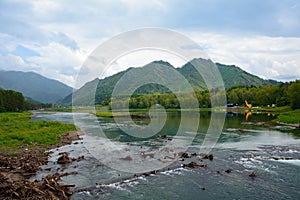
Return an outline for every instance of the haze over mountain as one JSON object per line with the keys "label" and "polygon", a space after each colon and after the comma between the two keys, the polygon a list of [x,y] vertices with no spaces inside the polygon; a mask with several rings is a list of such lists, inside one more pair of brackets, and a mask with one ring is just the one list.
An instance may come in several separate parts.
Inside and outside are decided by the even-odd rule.
{"label": "haze over mountain", "polygon": [[[214,63],[210,60],[205,60],[199,58],[191,61],[179,68],[175,68],[167,62],[163,61],[154,61],[142,67],[136,68],[129,68],[126,70],[102,79],[97,78],[87,83],[79,89],[73,94],[73,103],[76,105],[94,105],[94,99],[97,105],[109,100],[115,86],[121,77],[127,73],[136,75],[134,81],[131,83],[140,82],[146,82],[147,80],[151,82],[151,77],[157,77],[157,80],[163,80],[167,76],[171,77],[170,74],[170,68],[174,69],[186,78],[194,90],[206,90],[207,87],[203,79],[193,66],[194,64],[199,66],[203,65],[208,66]],[[246,72],[234,65],[227,65],[216,63],[216,65],[223,79],[224,85],[227,89],[237,86],[265,86],[269,84],[273,85],[280,83],[273,80],[265,80],[259,77]],[[161,84],[156,84],[150,83],[136,89],[134,94],[168,93],[172,92]],[[184,91],[186,88],[179,87],[179,81],[174,81],[170,83],[171,88],[175,88],[174,92],[179,91]],[[58,103],[65,105],[72,105],[72,94],[70,94]],[[159,70],[149,71],[149,70],[155,68]],[[130,83],[123,88],[130,87]],[[96,91],[95,96],[92,91]],[[213,79],[215,77],[209,76]]]}
{"label": "haze over mountain", "polygon": [[58,81],[51,79],[45,77],[33,72],[9,71],[0,71],[0,88],[14,90],[20,92],[25,96],[37,101],[44,103],[55,103],[69,94],[72,93],[72,88]]}

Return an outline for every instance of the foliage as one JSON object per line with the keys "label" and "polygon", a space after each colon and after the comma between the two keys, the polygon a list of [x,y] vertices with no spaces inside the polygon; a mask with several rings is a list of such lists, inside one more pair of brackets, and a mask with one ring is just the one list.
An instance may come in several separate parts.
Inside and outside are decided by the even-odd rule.
{"label": "foliage", "polygon": [[292,109],[299,109],[300,107],[300,80],[296,80],[298,81],[293,82],[291,85],[288,89],[288,96],[290,100]]}
{"label": "foliage", "polygon": [[[192,61],[187,63],[180,68],[175,68],[166,62],[160,61],[155,61],[140,68],[131,68],[100,80],[96,79],[87,83],[73,94],[73,100],[71,95],[68,96],[60,102],[64,105],[71,105],[72,99],[76,106],[87,105],[91,105],[94,103],[101,105],[108,105],[114,88],[117,83],[124,74],[130,71],[137,74],[144,74],[135,78],[141,83],[141,80],[145,80],[151,76],[159,77],[168,75],[167,69],[173,68],[186,78],[195,91],[203,91],[207,89],[207,87],[202,77],[193,66],[196,65],[210,65],[214,64],[211,60],[195,59]],[[278,82],[271,80],[265,80],[246,72],[235,66],[229,65],[217,64],[216,65],[219,70],[224,82],[226,89],[239,86],[248,87],[255,86],[255,87],[280,84]],[[135,91],[134,95],[151,94],[169,94],[172,92],[167,88],[158,84],[150,83],[152,84],[147,84],[139,88]],[[140,70],[144,70],[155,65],[165,65],[166,69],[158,72],[155,74],[144,73]],[[177,88],[179,83],[175,82],[172,88]],[[178,88],[177,91],[171,91],[174,92],[179,92],[185,90],[182,88]],[[208,107],[209,106],[209,102],[204,98]],[[96,91],[95,95],[93,91]],[[140,105],[136,107],[141,107]]]}
{"label": "foliage", "polygon": [[101,112],[103,111],[99,112],[101,111],[94,113],[97,117],[101,117],[110,118],[114,117],[113,113],[111,112]]}
{"label": "foliage", "polygon": [[287,112],[292,110],[290,106],[282,106],[278,107],[263,107],[255,108],[255,111],[259,112],[276,113],[280,113]]}
{"label": "foliage", "polygon": [[76,129],[74,125],[61,123],[62,122],[48,121],[30,121],[32,113],[26,112],[20,113],[0,113],[0,150],[5,150],[5,148],[16,148],[21,146],[25,144],[25,143],[29,145],[33,143],[37,143],[39,145],[48,145],[57,143],[59,139],[59,135],[68,131]]}
{"label": "foliage", "polygon": [[70,107],[51,107],[43,109],[46,111],[61,112],[72,112],[72,108]]}
{"label": "foliage", "polygon": [[[123,112],[112,113],[111,111],[103,112],[105,111],[100,111],[93,113],[98,117],[110,118],[117,117],[129,117],[129,115],[127,115]],[[134,111],[135,112],[130,112],[130,117],[133,118],[147,118],[148,116],[149,115],[140,112]]]}
{"label": "foliage", "polygon": [[23,94],[12,90],[4,90],[0,89],[0,112],[21,112],[27,110],[34,110],[47,108],[52,107],[52,104],[47,104],[39,102],[27,97],[28,98],[24,98]]}
{"label": "foliage", "polygon": [[0,112],[20,112],[26,110],[29,104],[26,102],[22,94],[18,92],[11,90],[4,90],[0,89]]}
{"label": "foliage", "polygon": [[285,84],[276,85],[272,86],[250,87],[238,87],[230,89],[227,92],[227,98],[228,102],[236,103],[239,105],[243,105],[245,100],[246,100],[250,103],[255,106],[271,106],[274,104],[278,106],[284,106],[289,105],[289,99],[287,95],[287,87],[290,85],[285,83]]}
{"label": "foliage", "polygon": [[[253,106],[266,107],[271,107],[274,105],[278,107],[288,106],[291,105],[293,109],[298,108],[300,100],[300,81],[285,83],[278,85],[269,86],[253,87],[235,87],[227,90],[226,93],[228,103],[234,103],[243,106],[246,99]],[[136,94],[131,96],[129,102],[129,108],[137,108],[139,109],[144,108],[148,108],[156,104],[158,104],[166,108],[180,108],[180,104],[175,94],[174,93],[166,94],[160,94],[157,93],[153,94]],[[200,108],[211,108],[211,95],[215,96],[220,95],[220,91],[219,93],[218,90],[212,92],[212,94],[207,91],[200,90],[195,92]],[[121,108],[126,108],[125,100],[129,98],[123,97],[125,98],[120,97],[119,99],[114,99],[114,103],[116,107]],[[182,93],[182,100],[187,104],[192,98],[192,93]]]}
{"label": "foliage", "polygon": [[[222,65],[217,63],[217,66],[223,79],[226,89],[227,102],[237,104],[242,107],[246,99],[254,107],[290,106],[294,109],[300,108],[300,85],[299,81],[287,83],[282,83],[272,80],[264,80],[248,73],[235,66]],[[142,80],[147,80],[149,74],[139,72],[155,65],[166,65],[165,69],[161,67],[159,72],[155,72],[154,77],[161,77],[167,74],[167,69],[173,66],[163,61],[155,61],[141,68],[131,68],[101,80],[97,79],[86,84],[74,93],[73,100],[76,104],[77,106],[98,104],[96,105],[106,106],[111,104],[111,94],[116,84],[123,75],[129,71],[134,74],[144,74],[144,76],[137,76],[138,82],[142,82]],[[178,88],[177,91],[171,91],[167,88],[161,85],[152,83],[144,85],[136,90],[131,97],[119,97],[113,101],[118,108],[125,108],[124,99],[129,98],[129,108],[139,109],[148,108],[156,104],[160,104],[166,108],[180,108],[180,104],[175,94],[181,93],[184,97],[184,102],[191,102],[192,93],[178,87],[178,82],[170,88]],[[201,66],[214,64],[209,60],[199,59],[195,59],[180,68],[174,68],[186,78],[194,89],[199,103],[199,107],[204,108],[211,108],[211,97],[202,78],[193,66],[197,65]],[[90,91],[96,91],[95,95]],[[215,96],[220,95],[216,91]],[[69,96],[68,101],[72,100]]]}
{"label": "foliage", "polygon": [[275,121],[277,121],[286,123],[290,123],[294,124],[292,123],[300,124],[300,109],[296,109],[298,110],[289,111],[289,112],[280,113],[278,117],[277,117]]}

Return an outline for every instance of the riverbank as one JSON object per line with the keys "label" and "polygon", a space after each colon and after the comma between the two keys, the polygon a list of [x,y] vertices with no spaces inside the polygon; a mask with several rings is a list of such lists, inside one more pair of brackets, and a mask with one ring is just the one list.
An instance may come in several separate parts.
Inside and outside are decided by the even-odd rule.
{"label": "riverbank", "polygon": [[297,127],[297,128],[300,127],[300,109],[292,110],[291,107],[287,106],[282,106],[284,107],[274,107],[260,108],[256,108],[252,109],[256,112],[269,113],[275,114],[277,115],[276,119],[272,120],[272,121],[283,125],[287,125]]}
{"label": "riverbank", "polygon": [[47,176],[41,181],[29,181],[29,178],[35,174],[39,170],[41,166],[47,163],[49,154],[48,150],[70,144],[72,141],[77,140],[82,133],[76,130],[76,126],[69,124],[65,124],[60,122],[40,121],[31,121],[31,113],[26,112],[24,113],[0,113],[0,199],[67,199],[72,193],[69,187],[73,185],[62,185],[58,183],[61,177],[67,174],[55,174]]}
{"label": "riverbank", "polygon": [[298,110],[289,111],[280,113],[277,118],[272,121],[274,121],[282,125],[287,125],[295,127],[299,129],[300,129],[300,109],[296,109]]}
{"label": "riverbank", "polygon": [[129,117],[137,119],[141,118],[145,119],[150,118],[148,114],[143,112],[130,112],[130,115],[120,112],[118,113],[113,113],[110,111],[103,111],[99,112],[94,112],[93,114],[97,116],[97,117],[112,118],[116,117],[119,118],[129,118]]}
{"label": "riverbank", "polygon": [[[265,113],[275,114],[278,117],[272,121],[282,125],[286,125],[290,126],[299,127],[300,123],[300,113],[299,109],[297,110],[292,110],[290,106],[283,106],[279,107],[256,107],[250,108],[238,107],[226,108],[226,112],[243,113],[248,112]],[[117,117],[121,117],[144,118],[149,118],[149,115],[147,115],[149,109],[143,108],[129,109],[130,113],[130,116],[126,115],[122,112],[117,113],[113,114],[109,109],[108,106],[96,106],[96,108],[88,107],[77,107],[73,109],[73,112],[81,112],[83,111],[92,113],[98,117],[110,118]],[[68,107],[69,108],[51,108],[51,111],[60,112],[71,112],[72,108]],[[182,109],[169,108],[165,110],[168,112],[180,112]],[[199,108],[200,112],[212,111],[212,108]],[[224,108],[217,108],[213,111],[223,111]]]}

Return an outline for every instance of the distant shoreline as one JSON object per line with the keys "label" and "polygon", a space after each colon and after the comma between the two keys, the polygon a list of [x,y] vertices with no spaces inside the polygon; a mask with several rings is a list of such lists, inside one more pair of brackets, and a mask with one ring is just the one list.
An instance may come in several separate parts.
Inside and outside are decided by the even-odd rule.
{"label": "distant shoreline", "polygon": [[[241,113],[249,112],[260,113],[269,113],[276,114],[277,118],[272,121],[278,123],[282,125],[287,125],[297,127],[300,125],[300,109],[292,110],[289,106],[275,107],[259,107],[247,108],[236,106],[238,107],[229,107],[217,108],[213,111],[220,111],[224,112],[224,109],[226,109],[226,112]],[[92,113],[99,117],[110,118],[114,117],[111,111],[107,107],[96,107],[95,111],[95,107],[87,106],[84,106],[75,108],[72,111],[72,107],[66,108],[54,108],[48,109],[41,112],[78,112],[83,111]],[[131,116],[133,118],[149,118],[147,114],[149,109],[145,108],[130,108]],[[166,111],[169,112],[178,112],[182,110],[179,107],[178,109],[172,108],[167,108]],[[212,108],[199,108],[199,112],[208,112],[212,111]],[[122,109],[116,115],[116,117],[130,117],[122,115]],[[189,111],[188,108],[184,110]]]}

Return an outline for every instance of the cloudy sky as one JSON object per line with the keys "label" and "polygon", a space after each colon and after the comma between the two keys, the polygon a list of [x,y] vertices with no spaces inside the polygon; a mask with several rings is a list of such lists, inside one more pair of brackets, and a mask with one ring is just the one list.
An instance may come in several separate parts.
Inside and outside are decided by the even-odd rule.
{"label": "cloudy sky", "polygon": [[187,1],[175,0],[110,0],[76,1],[72,0],[52,1],[33,0],[29,1],[5,0],[0,0],[0,70],[34,71],[50,78],[54,78],[71,86],[75,83],[76,76],[86,58],[98,45],[110,38],[125,31],[147,27],[154,27],[170,29],[186,35],[198,43],[206,52],[213,61],[225,64],[234,64],[249,72],[262,77],[284,81],[300,79],[300,0],[242,0],[191,0]]}

